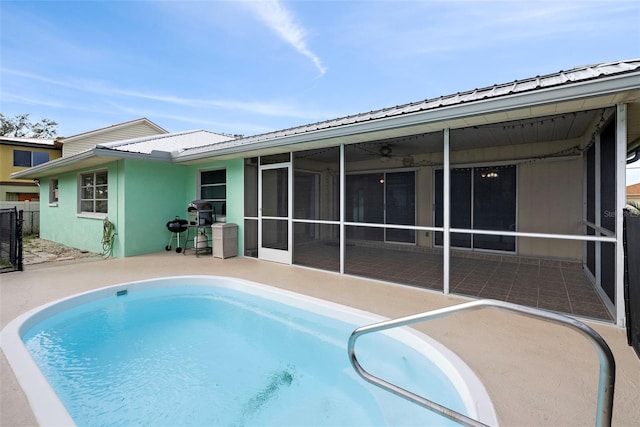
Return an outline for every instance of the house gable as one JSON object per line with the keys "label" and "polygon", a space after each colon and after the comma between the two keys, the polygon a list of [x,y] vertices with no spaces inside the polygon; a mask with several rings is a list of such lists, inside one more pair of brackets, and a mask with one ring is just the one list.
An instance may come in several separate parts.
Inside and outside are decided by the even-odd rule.
{"label": "house gable", "polygon": [[167,134],[166,130],[145,118],[141,118],[133,121],[122,123],[72,136],[61,140],[63,147],[63,157],[70,156],[90,149],[99,144],[148,136]]}

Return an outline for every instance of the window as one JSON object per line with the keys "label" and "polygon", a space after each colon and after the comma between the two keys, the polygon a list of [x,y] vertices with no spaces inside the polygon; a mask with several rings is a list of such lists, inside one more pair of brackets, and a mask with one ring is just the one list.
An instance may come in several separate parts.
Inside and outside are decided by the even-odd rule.
{"label": "window", "polygon": [[58,187],[58,179],[49,179],[49,203],[52,204],[57,204],[58,202],[58,196],[59,192]]}
{"label": "window", "polygon": [[13,166],[20,167],[31,167],[31,152],[29,151],[18,150],[14,150],[13,155]]}
{"label": "window", "polygon": [[87,213],[108,213],[108,186],[107,171],[98,171],[89,173],[81,174],[80,179],[80,212]]}
{"label": "window", "polygon": [[226,169],[218,169],[220,170],[202,171],[200,175],[200,199],[211,203],[213,209],[214,221],[223,222],[226,220]]}
{"label": "window", "polygon": [[36,166],[40,164],[45,163],[49,161],[50,157],[48,152],[19,150],[14,150],[13,155],[13,166],[18,167],[29,167]]}
{"label": "window", "polygon": [[32,156],[32,166],[35,166],[48,162],[50,158],[48,152],[33,151]]}

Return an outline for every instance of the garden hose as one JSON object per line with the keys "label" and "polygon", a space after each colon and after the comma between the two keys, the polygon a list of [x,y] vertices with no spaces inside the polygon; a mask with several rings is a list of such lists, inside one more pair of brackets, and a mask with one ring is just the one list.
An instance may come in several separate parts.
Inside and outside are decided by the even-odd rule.
{"label": "garden hose", "polygon": [[102,251],[102,257],[108,257],[112,255],[113,248],[113,244],[115,237],[115,228],[114,224],[109,221],[106,217],[103,222]]}

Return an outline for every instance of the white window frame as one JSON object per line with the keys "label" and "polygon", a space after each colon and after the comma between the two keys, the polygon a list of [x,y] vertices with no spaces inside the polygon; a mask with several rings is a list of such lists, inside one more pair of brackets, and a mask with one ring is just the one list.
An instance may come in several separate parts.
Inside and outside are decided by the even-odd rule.
{"label": "white window frame", "polygon": [[49,205],[52,206],[56,206],[58,205],[59,195],[59,183],[58,178],[52,178],[50,179],[49,180]]}
{"label": "white window frame", "polygon": [[[51,155],[50,153],[46,151],[22,150],[18,149],[14,149],[13,152],[13,167],[32,167],[45,163],[49,162],[51,159]],[[30,158],[29,165],[16,165],[15,156],[15,152],[20,152],[29,153]],[[46,154],[47,156],[47,160],[43,162],[35,163],[34,161],[34,157],[35,153],[39,153]]]}
{"label": "white window frame", "polygon": [[[108,173],[108,169],[101,169],[99,170],[82,172],[78,174],[78,201],[77,206],[78,216],[92,218],[105,219],[108,214],[108,192],[109,186]],[[92,186],[94,190],[94,197],[91,199],[82,199],[83,188],[88,188],[87,186],[83,186],[83,177],[88,175],[93,175],[93,182]],[[106,187],[107,191],[107,195],[106,199],[97,199],[95,196],[96,192],[95,191],[96,187]],[[107,202],[107,212],[96,212],[95,207],[98,200],[103,200]],[[93,211],[82,211],[82,201],[93,201]],[[95,184],[97,175],[102,173],[106,174],[106,184],[98,185]]]}
{"label": "white window frame", "polygon": [[[220,168],[204,169],[199,171],[198,176],[198,199],[206,201],[213,203],[223,201],[226,207],[227,203],[227,171],[225,166]],[[203,187],[225,187],[225,199],[207,199],[201,198],[202,192]],[[225,175],[225,182],[221,184],[202,184],[202,174],[209,172],[215,172],[218,171],[224,171]],[[226,222],[226,208],[225,212],[224,216],[221,212],[216,212],[215,218],[211,218],[217,222]]]}

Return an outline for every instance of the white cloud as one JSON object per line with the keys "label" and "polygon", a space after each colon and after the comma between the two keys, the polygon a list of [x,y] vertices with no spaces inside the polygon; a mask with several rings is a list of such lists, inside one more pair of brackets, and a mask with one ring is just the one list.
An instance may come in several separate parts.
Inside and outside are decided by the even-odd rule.
{"label": "white cloud", "polygon": [[[4,68],[0,68],[1,74],[13,75],[32,82],[37,82],[52,86],[58,86],[75,91],[89,93],[106,97],[110,99],[120,97],[150,100],[175,105],[196,108],[218,108],[228,110],[234,110],[267,116],[290,117],[315,120],[327,117],[333,117],[336,113],[315,111],[295,105],[283,102],[257,102],[222,99],[211,99],[193,98],[117,88],[98,80],[89,80],[76,78],[69,81],[47,77],[33,73]],[[20,102],[29,104],[36,103],[40,105],[61,106],[59,102],[52,100],[47,100],[41,97],[36,100],[19,99],[16,94],[11,98],[16,102]]]}
{"label": "white cloud", "polygon": [[248,102],[232,100],[208,99],[203,99],[180,97],[169,95],[161,95],[136,91],[116,89],[111,92],[124,96],[150,100],[179,105],[192,107],[207,108],[220,108],[232,110],[237,110],[252,113],[270,116],[281,116],[296,117],[306,119],[310,118],[314,119],[324,114],[303,111],[297,106],[274,102]]}
{"label": "white cloud", "polygon": [[296,51],[310,59],[319,71],[321,75],[325,74],[327,70],[318,56],[311,51],[307,45],[306,38],[306,30],[296,20],[289,10],[284,6],[280,0],[262,0],[258,1],[247,1],[243,2],[260,20],[279,35],[283,39],[293,47]]}
{"label": "white cloud", "polygon": [[640,183],[640,165],[636,166],[635,164],[632,164],[627,167],[626,176],[627,174],[627,185],[632,185],[638,183]]}
{"label": "white cloud", "polygon": [[214,131],[243,132],[251,135],[269,132],[273,131],[273,128],[245,121],[232,121],[226,120],[220,121],[212,120],[206,116],[198,116],[194,114],[176,114],[156,109],[142,108],[135,108],[111,102],[111,106],[121,112],[138,117],[149,117],[154,119],[152,120],[165,119],[195,126],[198,130],[206,126]]}
{"label": "white cloud", "polygon": [[341,20],[341,34],[346,41],[366,51],[375,50],[372,56],[378,55],[386,60],[403,56],[410,57],[441,53],[449,56],[474,54],[482,50],[490,53],[498,48],[511,49],[522,43],[540,44],[555,39],[557,43],[574,39],[578,34],[585,40],[599,36],[598,28],[620,27],[620,15],[638,16],[637,2],[626,1],[616,2],[588,1],[448,1],[411,2],[411,7],[399,7],[393,2],[369,2],[366,8],[355,8],[348,17]]}
{"label": "white cloud", "polygon": [[45,99],[37,97],[33,97],[20,95],[5,91],[3,91],[3,103],[14,103],[16,104],[40,106],[56,108],[67,108],[67,106],[60,102],[50,99]]}

